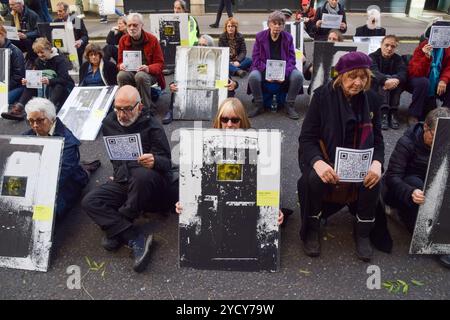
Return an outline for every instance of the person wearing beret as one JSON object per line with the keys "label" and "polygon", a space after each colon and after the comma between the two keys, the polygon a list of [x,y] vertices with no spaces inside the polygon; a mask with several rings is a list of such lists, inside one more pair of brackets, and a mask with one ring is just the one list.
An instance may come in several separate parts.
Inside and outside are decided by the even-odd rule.
{"label": "person wearing beret", "polygon": [[[379,98],[370,92],[371,80],[370,68],[372,61],[367,55],[361,52],[350,52],[341,57],[335,67],[338,76],[317,89],[312,99],[302,126],[299,142],[299,164],[302,175],[298,182],[298,191],[301,208],[302,224],[300,235],[304,243],[304,251],[309,256],[319,256],[321,251],[320,236],[320,221],[328,214],[338,211],[346,205],[355,216],[354,232],[357,257],[366,262],[371,260],[373,253],[369,237],[375,222],[375,209],[380,193],[380,181],[384,159],[384,147],[379,110]],[[367,149],[374,148],[372,162],[362,183],[339,183],[340,178],[333,167],[335,159],[337,147],[356,149]],[[346,193],[338,195],[339,190],[346,190]]]}

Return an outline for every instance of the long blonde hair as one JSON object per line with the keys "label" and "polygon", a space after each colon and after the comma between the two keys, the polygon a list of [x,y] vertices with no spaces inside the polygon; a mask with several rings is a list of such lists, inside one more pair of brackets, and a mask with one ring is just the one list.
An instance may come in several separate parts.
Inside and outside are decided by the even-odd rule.
{"label": "long blonde hair", "polygon": [[221,104],[213,121],[213,128],[221,129],[222,128],[220,119],[226,108],[231,107],[236,115],[241,119],[240,124],[240,129],[247,129],[251,127],[249,119],[246,111],[242,103],[239,99],[235,98],[226,98]]}

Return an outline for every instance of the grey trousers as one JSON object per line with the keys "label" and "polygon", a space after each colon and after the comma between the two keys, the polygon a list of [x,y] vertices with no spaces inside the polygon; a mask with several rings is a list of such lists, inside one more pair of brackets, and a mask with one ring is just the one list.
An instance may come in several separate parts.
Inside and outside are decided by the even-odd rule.
{"label": "grey trousers", "polygon": [[147,73],[142,71],[138,72],[124,71],[120,71],[117,76],[117,80],[119,87],[126,85],[130,85],[136,87],[140,94],[142,101],[145,106],[149,107],[152,112],[156,111],[156,108],[152,102],[151,95],[151,86],[157,82],[155,77]]}

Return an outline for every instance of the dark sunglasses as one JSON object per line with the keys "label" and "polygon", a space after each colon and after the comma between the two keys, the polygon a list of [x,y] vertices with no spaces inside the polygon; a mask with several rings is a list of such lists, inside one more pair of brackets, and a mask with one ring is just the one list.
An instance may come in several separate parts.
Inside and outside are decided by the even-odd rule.
{"label": "dark sunglasses", "polygon": [[234,124],[236,124],[240,122],[242,120],[239,118],[234,118],[224,117],[220,117],[220,121],[223,123],[228,123],[230,121]]}

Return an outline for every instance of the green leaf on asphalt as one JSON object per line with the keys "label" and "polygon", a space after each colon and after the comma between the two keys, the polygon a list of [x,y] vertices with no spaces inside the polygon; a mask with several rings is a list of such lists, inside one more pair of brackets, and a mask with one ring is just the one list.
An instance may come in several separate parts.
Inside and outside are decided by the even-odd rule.
{"label": "green leaf on asphalt", "polygon": [[422,286],[425,284],[421,282],[413,279],[412,278],[411,283],[417,286]]}
{"label": "green leaf on asphalt", "polygon": [[105,263],[106,262],[101,262],[99,266],[97,267],[100,269],[102,269],[104,267]]}
{"label": "green leaf on asphalt", "polygon": [[307,270],[299,269],[299,272],[302,273],[307,274],[307,275],[311,274],[311,272]]}
{"label": "green leaf on asphalt", "polygon": [[85,259],[90,269],[92,267],[91,262],[89,258],[90,257],[85,256]]}
{"label": "green leaf on asphalt", "polygon": [[98,264],[96,263],[98,262],[93,261],[94,266],[97,270],[99,268]]}
{"label": "green leaf on asphalt", "polygon": [[398,283],[404,286],[408,285],[407,284],[407,283],[401,280],[397,280]]}
{"label": "green leaf on asphalt", "polygon": [[384,286],[382,287],[389,288],[393,285],[392,284],[385,282],[382,284]]}
{"label": "green leaf on asphalt", "polygon": [[106,269],[107,268],[103,269],[103,270],[101,274],[101,275],[104,280]]}
{"label": "green leaf on asphalt", "polygon": [[407,294],[409,289],[409,285],[407,283],[403,288],[402,292],[403,290],[403,294]]}

